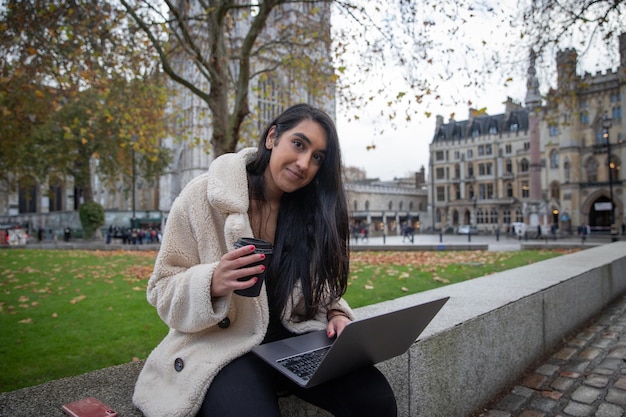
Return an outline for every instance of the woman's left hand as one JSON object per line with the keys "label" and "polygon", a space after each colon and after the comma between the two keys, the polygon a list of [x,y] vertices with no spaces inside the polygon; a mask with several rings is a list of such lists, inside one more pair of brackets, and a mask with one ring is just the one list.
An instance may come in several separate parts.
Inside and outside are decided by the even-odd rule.
{"label": "woman's left hand", "polygon": [[350,321],[349,318],[341,314],[336,314],[331,317],[328,323],[327,328],[327,334],[330,339],[336,336],[339,336],[345,327]]}

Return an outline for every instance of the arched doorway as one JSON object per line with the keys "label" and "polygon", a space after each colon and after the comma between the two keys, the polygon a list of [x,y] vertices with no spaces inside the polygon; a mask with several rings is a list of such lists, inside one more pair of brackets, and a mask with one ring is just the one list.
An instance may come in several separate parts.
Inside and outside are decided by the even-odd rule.
{"label": "arched doorway", "polygon": [[610,231],[611,221],[610,222],[611,212],[611,201],[605,196],[600,196],[595,200],[594,200],[590,207],[588,219],[588,223],[593,231]]}
{"label": "arched doorway", "polygon": [[468,210],[466,210],[463,217],[464,217],[464,223],[462,224],[470,225],[471,223],[471,212]]}
{"label": "arched doorway", "polygon": [[552,215],[551,224],[559,225],[559,210],[557,207],[553,207],[552,210]]}
{"label": "arched doorway", "polygon": [[459,224],[459,212],[455,209],[452,214],[452,222],[453,226],[458,226]]}

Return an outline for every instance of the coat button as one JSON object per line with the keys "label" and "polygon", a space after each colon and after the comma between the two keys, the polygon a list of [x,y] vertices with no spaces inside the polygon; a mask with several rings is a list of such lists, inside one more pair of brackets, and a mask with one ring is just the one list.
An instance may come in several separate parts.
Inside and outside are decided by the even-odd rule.
{"label": "coat button", "polygon": [[229,327],[230,325],[230,319],[227,317],[226,317],[218,323],[218,327],[225,329]]}
{"label": "coat button", "polygon": [[174,362],[174,367],[177,372],[179,372],[183,370],[184,366],[184,361],[180,358],[176,358]]}

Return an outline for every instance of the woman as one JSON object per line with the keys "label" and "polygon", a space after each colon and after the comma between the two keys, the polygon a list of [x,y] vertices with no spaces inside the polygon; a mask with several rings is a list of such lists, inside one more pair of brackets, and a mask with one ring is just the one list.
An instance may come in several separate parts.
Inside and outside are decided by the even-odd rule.
{"label": "woman", "polygon": [[[280,416],[276,392],[288,392],[329,411],[336,416],[396,416],[395,398],[384,376],[373,366],[310,389],[298,388],[249,352],[256,345],[296,334],[325,329],[329,337],[337,336],[355,315],[342,297],[346,290],[349,263],[347,210],[341,175],[341,158],[335,125],[326,113],[302,103],[290,108],[271,122],[260,138],[258,149],[251,148],[217,158],[206,173],[193,180],[174,202],[167,222],[162,244],[147,291],[149,301],[170,329],[169,333],[149,356],[137,381],[133,402],[147,416],[216,416]],[[263,266],[250,266],[262,260],[262,255],[252,253],[254,246],[233,247],[238,238],[251,236],[273,242],[274,252],[266,274],[265,288],[258,297],[243,297],[232,292],[253,286],[257,278],[242,282],[237,279],[263,272]]]}

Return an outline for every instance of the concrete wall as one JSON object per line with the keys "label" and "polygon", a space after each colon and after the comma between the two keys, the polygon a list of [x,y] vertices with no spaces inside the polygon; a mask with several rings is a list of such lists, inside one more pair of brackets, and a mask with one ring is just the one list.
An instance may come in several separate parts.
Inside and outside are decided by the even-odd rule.
{"label": "concrete wall", "polygon": [[[364,317],[445,296],[451,298],[407,354],[378,365],[392,383],[399,404],[399,417],[429,416],[433,417],[468,416],[493,399],[504,389],[515,382],[531,364],[546,357],[563,339],[596,315],[608,304],[626,291],[626,242],[616,242],[534,264],[382,303],[357,309],[358,317]],[[329,416],[323,412],[302,414],[300,410],[311,408],[295,399],[289,398],[287,402],[294,407],[284,416]]]}
{"label": "concrete wall", "polygon": [[[397,396],[400,417],[428,416],[433,417],[468,416],[493,399],[499,393],[517,380],[530,365],[544,358],[567,336],[591,319],[613,300],[626,292],[626,242],[616,242],[534,264],[382,303],[357,309],[357,316],[364,317],[450,295],[449,301],[407,353],[379,365],[390,381]],[[142,364],[127,364],[8,393],[0,393],[0,416],[62,416],[60,404],[89,396],[98,397],[126,417],[142,416],[132,407],[131,398],[134,382]],[[330,415],[292,397],[280,400],[284,417],[317,417]]]}

